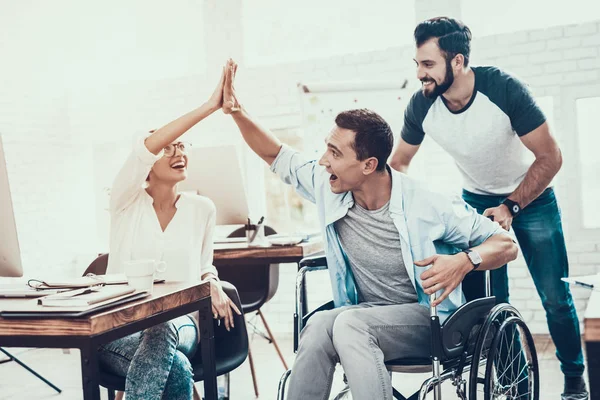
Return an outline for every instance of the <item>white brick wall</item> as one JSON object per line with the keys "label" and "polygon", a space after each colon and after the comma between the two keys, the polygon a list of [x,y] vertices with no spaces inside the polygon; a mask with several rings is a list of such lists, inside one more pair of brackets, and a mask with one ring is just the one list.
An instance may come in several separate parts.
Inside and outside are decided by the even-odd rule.
{"label": "white brick wall", "polygon": [[39,97],[39,93],[22,93],[22,99],[13,95],[14,102],[23,114],[19,115],[16,108],[5,110],[0,121],[0,133],[3,137],[12,196],[24,267],[45,273],[55,271],[74,272],[79,255],[94,252],[90,245],[96,240],[94,206],[90,163],[91,149],[71,138],[65,97],[61,95],[45,99]]}
{"label": "white brick wall", "polygon": [[460,19],[461,17],[461,0],[414,0],[415,10],[415,18],[417,23],[429,18],[440,16],[449,16]]}

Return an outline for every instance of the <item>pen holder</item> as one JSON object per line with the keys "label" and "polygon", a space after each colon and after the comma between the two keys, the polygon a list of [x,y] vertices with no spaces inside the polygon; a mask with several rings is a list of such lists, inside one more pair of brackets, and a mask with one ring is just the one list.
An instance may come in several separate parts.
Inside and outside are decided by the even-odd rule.
{"label": "pen holder", "polygon": [[264,246],[265,240],[265,236],[264,225],[259,225],[251,224],[246,226],[246,237],[248,246]]}

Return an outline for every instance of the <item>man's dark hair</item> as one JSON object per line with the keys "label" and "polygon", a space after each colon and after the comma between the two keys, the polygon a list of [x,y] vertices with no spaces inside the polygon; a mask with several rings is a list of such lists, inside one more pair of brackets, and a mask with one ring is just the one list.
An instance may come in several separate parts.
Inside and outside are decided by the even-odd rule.
{"label": "man's dark hair", "polygon": [[379,114],[367,109],[355,109],[342,112],[337,115],[335,122],[338,127],[351,130],[355,133],[353,148],[357,155],[357,159],[361,161],[374,156],[378,160],[377,171],[382,171],[384,170],[393,147],[393,133],[388,123]]}
{"label": "man's dark hair", "polygon": [[438,45],[448,62],[458,54],[464,55],[464,65],[468,67],[470,52],[470,44],[472,37],[470,29],[460,21],[452,18],[444,17],[435,17],[422,22],[415,27],[414,36],[417,48],[430,39],[434,38],[438,38]]}

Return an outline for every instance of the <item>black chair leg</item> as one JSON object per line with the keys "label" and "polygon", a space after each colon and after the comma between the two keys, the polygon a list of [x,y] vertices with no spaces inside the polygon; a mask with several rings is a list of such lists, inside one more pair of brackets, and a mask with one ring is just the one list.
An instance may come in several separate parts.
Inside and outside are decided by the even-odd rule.
{"label": "black chair leg", "polygon": [[420,391],[417,391],[407,399],[403,397],[400,398],[403,400],[417,400],[419,399]]}
{"label": "black chair leg", "polygon": [[25,364],[6,350],[0,347],[0,352],[4,353],[11,360],[15,362],[19,365],[24,368],[59,393],[63,391],[43,377],[38,373],[34,370]]}
{"label": "black chair leg", "polygon": [[407,399],[407,398],[400,393],[394,388],[392,386],[394,400],[395,399],[398,400],[417,400],[417,398],[419,398],[414,396],[419,394],[418,392],[414,395]]}
{"label": "black chair leg", "polygon": [[230,373],[226,373],[224,376],[225,382],[226,380],[225,387],[225,395],[223,399],[225,400],[229,400],[230,398],[230,379],[231,381]]}

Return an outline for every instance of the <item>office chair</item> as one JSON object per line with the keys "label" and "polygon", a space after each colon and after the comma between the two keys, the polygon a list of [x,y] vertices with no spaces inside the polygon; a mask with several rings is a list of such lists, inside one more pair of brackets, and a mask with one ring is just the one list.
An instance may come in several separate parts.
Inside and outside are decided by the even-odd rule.
{"label": "office chair", "polygon": [[[279,278],[279,264],[259,264],[249,263],[242,266],[233,266],[224,265],[218,267],[219,277],[233,284],[238,290],[242,305],[244,314],[254,313],[261,318],[263,324],[268,334],[258,333],[273,345],[286,371],[288,366],[264,315],[261,311],[261,307],[270,300],[275,294],[278,288]],[[251,350],[249,348],[249,359],[255,394],[258,398],[259,394],[256,375]],[[237,237],[246,237],[245,228],[242,227],[232,232],[228,237],[232,238]],[[275,230],[269,226],[265,226],[265,236],[276,234]],[[248,322],[254,327],[255,333],[257,331],[252,322]]]}

